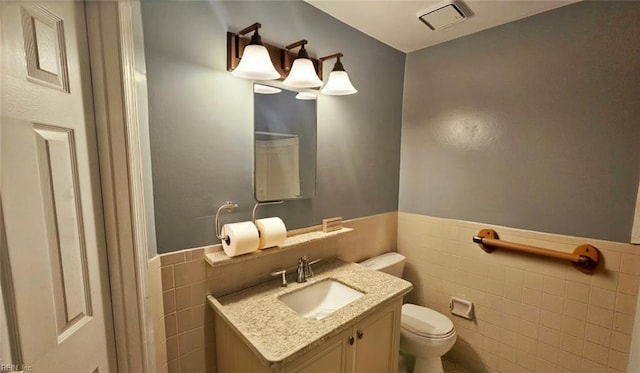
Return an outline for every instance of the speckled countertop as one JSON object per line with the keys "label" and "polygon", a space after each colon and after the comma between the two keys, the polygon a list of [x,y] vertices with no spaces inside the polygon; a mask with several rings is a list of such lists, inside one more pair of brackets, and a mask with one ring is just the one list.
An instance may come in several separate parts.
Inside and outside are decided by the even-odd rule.
{"label": "speckled countertop", "polygon": [[[279,287],[280,280],[276,279],[220,298],[208,296],[208,302],[216,312],[236,330],[265,366],[274,366],[286,363],[315,347],[398,298],[409,292],[412,287],[411,283],[396,277],[352,263],[348,263],[335,259],[331,259],[314,265],[315,276],[302,284],[296,283],[292,276],[288,276],[289,283],[288,287]],[[280,301],[278,297],[298,290],[304,287],[327,279],[334,279],[364,293],[363,296],[320,320],[304,318]]]}

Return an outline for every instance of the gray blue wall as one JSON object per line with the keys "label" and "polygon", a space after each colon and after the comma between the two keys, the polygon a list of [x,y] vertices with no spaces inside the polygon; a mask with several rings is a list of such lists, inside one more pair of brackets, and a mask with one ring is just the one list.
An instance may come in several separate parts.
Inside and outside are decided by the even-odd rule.
{"label": "gray blue wall", "polygon": [[[262,214],[281,216],[289,228],[319,224],[322,218],[336,216],[351,218],[396,210],[398,201],[400,133],[405,55],[345,25],[303,2],[186,2],[143,1],[142,10],[149,95],[149,113],[153,184],[158,252],[163,253],[175,250],[220,243],[214,236],[214,215],[217,207],[229,199],[241,205],[237,212],[224,217],[224,222],[249,220],[254,202],[252,182],[253,166],[253,105],[252,82],[234,77],[226,71],[226,30],[237,31],[255,22],[262,22],[261,34],[265,42],[283,46],[303,38],[309,40],[308,50],[315,57],[343,51],[343,62],[359,94],[343,97],[321,96],[318,101],[318,157],[316,198],[287,202],[283,205],[265,208]],[[326,62],[324,68],[330,71],[332,63]]]}
{"label": "gray blue wall", "polygon": [[587,2],[574,4],[407,55],[405,76],[399,211],[496,224],[541,231],[629,242],[640,170],[640,10],[639,2]]}

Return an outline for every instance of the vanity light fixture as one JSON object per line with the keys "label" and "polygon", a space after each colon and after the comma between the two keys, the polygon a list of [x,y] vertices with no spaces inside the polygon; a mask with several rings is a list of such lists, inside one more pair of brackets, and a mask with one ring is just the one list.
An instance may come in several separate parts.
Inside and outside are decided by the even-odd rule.
{"label": "vanity light fixture", "polygon": [[320,87],[323,83],[317,74],[314,65],[305,48],[305,44],[307,44],[307,40],[301,40],[285,47],[285,51],[287,52],[291,49],[298,47],[302,47],[301,48],[295,60],[287,77],[283,82],[284,85],[296,88],[311,88]]}
{"label": "vanity light fixture", "polygon": [[320,64],[329,59],[337,58],[337,60],[325,86],[321,89],[321,93],[328,95],[348,95],[357,93],[357,91],[351,82],[348,75],[344,69],[344,67],[340,59],[344,55],[341,53],[337,53],[335,54],[319,58]]}
{"label": "vanity light fixture", "polygon": [[[252,80],[283,80],[283,85],[299,89],[303,88],[318,89],[322,88],[320,92],[327,95],[349,95],[357,92],[350,80],[340,59],[344,54],[338,53],[318,59],[310,57],[305,47],[308,41],[304,39],[288,45],[283,48],[263,42],[257,30],[261,27],[261,23],[255,23],[237,33],[227,32],[227,70],[235,76]],[[323,88],[322,69],[324,60],[337,58],[337,60],[327,82]],[[253,92],[263,94],[270,94],[281,92],[278,88],[255,84]],[[303,92],[295,98],[311,100],[317,99],[317,94],[310,92]],[[251,31],[255,31],[250,39],[243,36]],[[301,47],[297,54],[290,50]]]}
{"label": "vanity light fixture", "polygon": [[[245,46],[240,59],[240,63],[233,69],[232,74],[237,77],[253,80],[271,80],[278,79],[282,76],[275,68],[272,62],[267,49],[263,43],[258,31],[261,26],[260,22],[254,24],[240,31],[234,41],[239,44],[239,37],[253,31],[255,32],[251,37],[249,44]],[[239,52],[240,46],[235,44],[236,53]]]}
{"label": "vanity light fixture", "polygon": [[311,92],[299,92],[296,96],[295,98],[301,100],[316,100],[317,98],[316,94],[315,94]]}
{"label": "vanity light fixture", "polygon": [[255,93],[264,94],[274,94],[282,92],[282,90],[278,88],[270,86],[259,84],[254,84],[254,91]]}

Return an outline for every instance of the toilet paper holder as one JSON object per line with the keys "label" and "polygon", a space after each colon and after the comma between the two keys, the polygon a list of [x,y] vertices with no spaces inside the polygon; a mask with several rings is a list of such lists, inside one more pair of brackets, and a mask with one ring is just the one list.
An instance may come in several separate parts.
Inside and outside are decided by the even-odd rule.
{"label": "toilet paper holder", "polygon": [[451,297],[449,303],[449,307],[452,314],[471,320],[473,319],[473,315],[474,311],[473,302],[468,301],[460,298],[455,297]]}
{"label": "toilet paper holder", "polygon": [[226,235],[222,235],[221,231],[220,218],[220,213],[224,210],[228,213],[230,213],[238,207],[238,204],[234,203],[230,201],[226,201],[223,205],[219,207],[216,213],[215,218],[215,229],[216,237],[221,240],[227,240],[228,236]]}
{"label": "toilet paper holder", "polygon": [[285,201],[281,200],[277,200],[279,201],[274,201],[260,202],[256,203],[253,208],[252,215],[252,221],[255,225],[256,219],[256,211],[259,206],[270,205],[281,204]]}

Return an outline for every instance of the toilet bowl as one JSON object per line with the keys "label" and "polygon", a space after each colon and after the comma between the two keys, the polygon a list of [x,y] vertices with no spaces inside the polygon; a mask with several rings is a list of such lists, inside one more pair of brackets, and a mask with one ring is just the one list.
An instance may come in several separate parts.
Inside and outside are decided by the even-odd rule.
{"label": "toilet bowl", "polygon": [[[457,339],[457,335],[452,322],[449,318],[442,314],[429,308],[413,304],[403,304],[401,315],[401,328],[400,351],[404,354],[415,357],[414,373],[443,373],[443,367],[441,357],[451,349]],[[405,261],[405,256],[394,252],[390,252],[364,261],[359,264],[366,267],[384,272],[398,277],[402,277]]]}
{"label": "toilet bowl", "polygon": [[405,354],[416,357],[416,364],[413,371],[417,373],[428,372],[443,372],[441,357],[452,348],[457,338],[457,335],[451,320],[444,315],[429,308],[411,304],[404,304],[402,307],[401,326],[401,335],[400,350]]}

